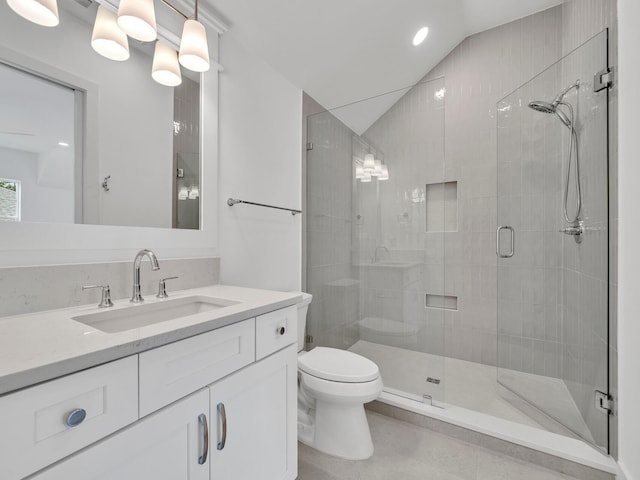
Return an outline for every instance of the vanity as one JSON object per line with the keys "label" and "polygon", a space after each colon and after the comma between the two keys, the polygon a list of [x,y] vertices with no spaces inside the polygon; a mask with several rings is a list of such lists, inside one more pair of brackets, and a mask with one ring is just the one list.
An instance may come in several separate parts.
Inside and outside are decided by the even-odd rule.
{"label": "vanity", "polygon": [[298,294],[218,285],[173,293],[168,299],[149,298],[137,306],[121,300],[109,309],[85,306],[0,318],[0,476],[3,480],[36,479],[40,480],[117,478],[122,479],[248,479],[291,480],[297,477],[297,434],[296,417],[297,365],[296,330]]}

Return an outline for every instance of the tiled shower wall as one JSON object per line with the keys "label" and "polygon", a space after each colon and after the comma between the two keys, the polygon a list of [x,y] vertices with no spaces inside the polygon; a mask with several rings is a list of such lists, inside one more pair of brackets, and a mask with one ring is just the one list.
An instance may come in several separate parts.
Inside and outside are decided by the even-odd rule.
{"label": "tiled shower wall", "polygon": [[[496,291],[497,277],[495,250],[495,234],[497,213],[497,152],[496,105],[499,100],[560,58],[562,49],[561,36],[562,8],[556,7],[469,37],[459,44],[426,78],[444,77],[446,90],[445,137],[445,168],[439,182],[458,182],[459,231],[446,233],[444,243],[444,277],[448,294],[458,296],[458,310],[446,313],[445,332],[445,351],[447,356],[494,365],[497,361]],[[518,282],[512,285],[510,294],[519,300],[512,305],[520,310],[517,318],[523,319],[515,333],[522,337],[526,322],[522,316],[534,313],[533,302],[523,299],[526,287]],[[547,373],[559,375],[561,358],[555,354],[555,367],[550,364]],[[522,364],[523,351],[514,348],[513,355],[519,357],[517,363]],[[427,290],[431,280],[425,276]],[[532,195],[528,201],[536,201]]]}

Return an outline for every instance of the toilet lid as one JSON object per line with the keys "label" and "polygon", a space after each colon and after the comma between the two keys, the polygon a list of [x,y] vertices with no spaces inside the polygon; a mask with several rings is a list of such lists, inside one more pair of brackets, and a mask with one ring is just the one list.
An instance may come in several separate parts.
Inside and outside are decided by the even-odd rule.
{"label": "toilet lid", "polygon": [[372,381],[379,377],[379,372],[378,366],[370,360],[360,355],[347,351],[333,348],[321,347],[316,347],[298,358],[298,366],[300,370],[306,373],[322,379],[340,382],[351,383],[358,383]]}

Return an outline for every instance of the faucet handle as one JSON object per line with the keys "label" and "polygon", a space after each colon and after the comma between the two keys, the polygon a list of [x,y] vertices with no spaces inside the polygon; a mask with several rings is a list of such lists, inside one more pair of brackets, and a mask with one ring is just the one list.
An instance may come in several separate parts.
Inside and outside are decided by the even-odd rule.
{"label": "faucet handle", "polygon": [[179,278],[178,276],[174,276],[170,277],[163,278],[159,281],[158,288],[158,292],[156,296],[158,298],[167,298],[168,294],[166,292],[166,283],[165,285],[166,280],[171,280]]}
{"label": "faucet handle", "polygon": [[111,300],[110,290],[110,286],[108,285],[93,285],[83,286],[82,289],[83,291],[88,289],[101,288],[102,292],[101,300],[97,308],[106,308],[111,307],[114,305]]}

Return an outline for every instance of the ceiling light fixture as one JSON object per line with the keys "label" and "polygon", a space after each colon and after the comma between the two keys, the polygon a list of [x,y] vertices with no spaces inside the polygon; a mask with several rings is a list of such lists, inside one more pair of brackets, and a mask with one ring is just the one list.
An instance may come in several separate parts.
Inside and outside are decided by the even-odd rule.
{"label": "ceiling light fixture", "polygon": [[117,61],[124,61],[128,59],[130,55],[127,34],[118,26],[116,14],[99,4],[92,35],[91,46],[98,53],[109,59]]}
{"label": "ceiling light fixture", "polygon": [[56,27],[59,23],[59,18],[57,4],[56,0],[7,0],[8,6],[16,13],[27,20],[39,25],[49,27]]}
{"label": "ceiling light fixture", "polygon": [[152,78],[157,82],[163,85],[172,87],[180,85],[182,82],[181,74],[176,51],[171,47],[158,39],[155,47],[152,70]]}
{"label": "ceiling light fixture", "polygon": [[427,27],[422,27],[415,35],[413,39],[413,45],[416,46],[420,45],[426,38],[429,32],[429,28]]}
{"label": "ceiling light fixture", "polygon": [[59,144],[58,145],[62,147],[68,147],[69,145],[69,143],[61,141],[57,143]]}
{"label": "ceiling light fixture", "polygon": [[154,4],[154,0],[121,0],[118,9],[117,22],[120,27],[126,34],[135,39],[146,42],[152,41],[157,38],[157,30]]}
{"label": "ceiling light fixture", "polygon": [[198,20],[198,0],[195,0],[195,6],[194,19],[186,19],[183,29],[180,46],[179,59],[180,64],[186,68],[195,72],[204,72],[208,71],[210,67],[206,29]]}

